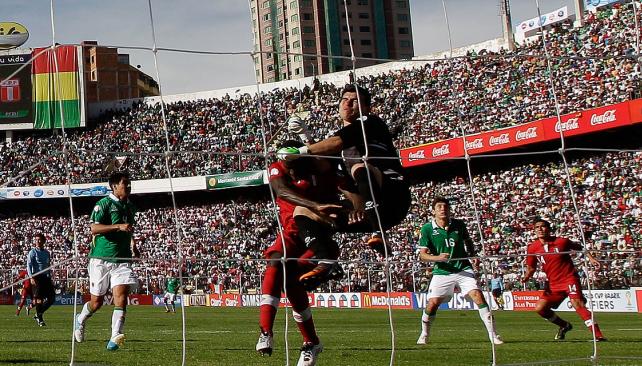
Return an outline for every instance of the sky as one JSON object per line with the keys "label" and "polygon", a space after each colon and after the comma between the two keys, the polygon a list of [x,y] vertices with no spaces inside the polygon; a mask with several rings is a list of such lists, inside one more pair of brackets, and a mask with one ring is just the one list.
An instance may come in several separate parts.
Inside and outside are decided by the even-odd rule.
{"label": "sky", "polygon": [[[125,48],[123,47],[152,47],[153,41],[148,0],[54,0],[55,42],[63,44],[77,44],[84,40],[96,40],[99,44],[118,46],[120,53],[129,53],[132,66],[140,65],[141,70],[161,82],[163,94],[175,94],[218,89],[255,84],[251,55],[202,55],[162,51],[157,52],[159,79],[157,75],[152,52]],[[248,52],[253,49],[249,0],[151,0],[156,43],[158,47],[221,52]],[[499,0],[445,0],[454,48],[477,43],[503,36],[499,8]],[[448,34],[441,0],[410,0],[415,56],[425,55],[448,49]],[[9,21],[21,23],[30,31],[30,38],[22,47],[39,47],[51,45],[54,38],[51,22],[50,0],[0,0],[0,22]],[[537,16],[536,0],[511,0],[513,27],[523,21]],[[539,0],[541,12],[546,13],[568,5],[570,14],[574,13],[574,0]]]}

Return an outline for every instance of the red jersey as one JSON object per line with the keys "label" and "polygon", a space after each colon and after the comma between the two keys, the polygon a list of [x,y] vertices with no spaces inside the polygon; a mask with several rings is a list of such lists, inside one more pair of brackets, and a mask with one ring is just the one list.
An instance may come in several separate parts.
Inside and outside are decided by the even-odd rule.
{"label": "red jersey", "polygon": [[[25,270],[21,270],[18,275],[18,279],[22,279],[28,277],[28,272]],[[29,279],[27,279],[22,282],[23,288],[29,288],[31,287],[31,283]]]}
{"label": "red jersey", "polygon": [[[270,181],[283,177],[289,182],[291,187],[298,195],[317,202],[329,203],[337,200],[337,192],[338,178],[332,174],[315,175],[311,175],[297,179],[292,178],[283,161],[278,161],[270,165],[268,172]],[[292,219],[293,211],[297,205],[281,198],[277,196],[276,203],[279,208],[279,215],[280,219],[283,224]]]}
{"label": "red jersey", "polygon": [[559,287],[565,287],[566,283],[578,281],[578,276],[572,259],[569,253],[555,255],[545,253],[553,253],[568,252],[572,250],[580,250],[584,249],[580,245],[565,238],[555,237],[552,242],[542,243],[538,238],[527,247],[527,252],[530,256],[527,257],[527,265],[536,268],[537,262],[541,263],[541,269],[546,273],[551,289]]}

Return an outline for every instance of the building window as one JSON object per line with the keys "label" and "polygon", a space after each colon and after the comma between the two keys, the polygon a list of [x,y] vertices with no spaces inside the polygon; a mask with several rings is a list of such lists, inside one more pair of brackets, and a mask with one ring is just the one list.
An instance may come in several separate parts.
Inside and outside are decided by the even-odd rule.
{"label": "building window", "polygon": [[297,3],[296,1],[292,1],[290,4],[290,9],[296,9],[297,7]]}
{"label": "building window", "polygon": [[270,72],[274,70],[274,66],[272,65],[268,65],[267,67],[267,71]]}
{"label": "building window", "polygon": [[372,58],[372,53],[362,53],[362,57],[371,58]]}
{"label": "building window", "polygon": [[269,8],[270,4],[270,2],[268,1],[264,1],[262,4],[261,8],[264,9]]}
{"label": "building window", "polygon": [[358,18],[361,19],[368,19],[370,18],[369,13],[359,13]]}
{"label": "building window", "polygon": [[304,43],[304,47],[315,47],[315,41],[313,40],[305,40]]}
{"label": "building window", "polygon": [[279,15],[283,13],[283,8],[279,7],[277,9],[277,15]]}
{"label": "building window", "polygon": [[299,29],[300,28],[296,27],[292,29],[291,34],[294,35],[298,35],[299,33]]}
{"label": "building window", "polygon": [[368,5],[369,1],[368,3],[368,0],[358,0],[357,3],[357,5]]}
{"label": "building window", "polygon": [[309,13],[304,13],[303,16],[303,20],[309,21],[313,20],[313,14]]}
{"label": "building window", "polygon": [[397,20],[400,22],[407,22],[408,20],[408,14],[397,14]]}
{"label": "building window", "polygon": [[299,55],[295,55],[297,56],[294,56],[294,62],[301,62],[303,60],[303,56]]}
{"label": "building window", "polygon": [[401,34],[409,34],[409,28],[405,27],[399,27],[398,31],[400,35]]}
{"label": "building window", "polygon": [[301,71],[301,70],[300,68],[296,68],[295,71],[295,75],[300,75]]}
{"label": "building window", "polygon": [[268,34],[272,33],[272,29],[271,26],[266,26],[264,29],[264,33]]}
{"label": "building window", "polygon": [[299,19],[298,14],[295,14],[291,16],[290,20],[293,22],[298,21]]}
{"label": "building window", "polygon": [[268,13],[264,15],[263,18],[264,21],[269,21],[270,19],[270,13]]}
{"label": "building window", "polygon": [[351,45],[350,44],[350,43],[349,39],[345,38],[343,41],[343,44],[347,46]]}
{"label": "building window", "polygon": [[410,48],[411,46],[411,41],[407,40],[401,40],[400,43],[400,47],[405,48]]}
{"label": "building window", "polygon": [[295,48],[300,48],[300,41],[296,40],[298,41],[295,41],[292,43],[292,47]]}
{"label": "building window", "polygon": [[407,1],[403,0],[400,0],[396,1],[397,8],[402,9],[406,9],[407,7]]}
{"label": "building window", "polygon": [[[348,31],[348,27],[347,26],[343,26],[343,28],[342,28],[344,32],[347,32]],[[351,33],[352,32],[354,31],[353,26],[350,26],[349,28]]]}
{"label": "building window", "polygon": [[256,8],[254,7],[251,8],[251,13],[254,14],[256,14]]}
{"label": "building window", "polygon": [[311,0],[300,0],[300,6],[303,7],[308,7],[312,6]]}
{"label": "building window", "polygon": [[360,42],[361,45],[364,46],[370,46],[372,43],[370,39],[362,39]]}
{"label": "building window", "polygon": [[315,33],[314,31],[314,27],[309,26],[305,26],[301,29],[303,29],[303,33],[307,34],[311,34]]}
{"label": "building window", "polygon": [[368,26],[360,26],[359,29],[360,32],[364,32],[366,33],[370,32],[370,27]]}
{"label": "building window", "polygon": [[266,39],[264,43],[265,43],[265,46],[272,46],[272,39],[270,38],[271,39]]}
{"label": "building window", "polygon": [[[351,19],[352,19],[352,13],[350,12],[348,12],[348,18]],[[341,15],[342,19],[343,18],[347,17],[345,16],[345,12],[342,12]]]}
{"label": "building window", "polygon": [[97,70],[92,70],[91,73],[91,81],[97,81]]}

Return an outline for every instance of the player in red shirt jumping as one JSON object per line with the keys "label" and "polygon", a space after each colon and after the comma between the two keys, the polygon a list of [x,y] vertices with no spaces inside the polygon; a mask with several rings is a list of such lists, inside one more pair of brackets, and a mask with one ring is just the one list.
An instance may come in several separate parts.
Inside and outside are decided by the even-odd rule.
{"label": "player in red shirt jumping", "polygon": [[[16,316],[19,316],[22,309],[25,304],[28,296],[31,300],[31,301],[27,308],[27,315],[29,315],[30,311],[33,307],[34,300],[32,290],[31,281],[30,279],[26,279],[22,281],[21,298],[16,310]],[[26,270],[21,270],[18,275],[18,279],[22,279],[27,278],[28,274]]]}
{"label": "player in red shirt jumping", "polygon": [[[323,347],[316,333],[305,287],[299,280],[299,276],[313,268],[316,264],[308,260],[316,254],[309,248],[313,246],[308,241],[324,241],[327,247],[333,248],[330,252],[330,260],[336,260],[339,255],[338,245],[331,238],[331,222],[313,222],[305,217],[305,229],[301,228],[300,217],[297,212],[303,208],[314,212],[320,221],[331,219],[337,211],[343,210],[342,206],[331,203],[338,200],[337,182],[322,168],[332,169],[330,163],[322,159],[308,158],[289,161],[280,160],[270,165],[268,172],[270,185],[274,192],[279,212],[279,219],[282,226],[274,243],[264,253],[265,258],[270,260],[267,265],[263,280],[259,322],[261,333],[255,349],[260,353],[271,355],[273,346],[272,330],[276,313],[279,306],[283,282],[283,269],[282,258],[298,258],[297,262],[290,260],[286,261],[285,280],[288,298],[292,307],[293,315],[304,341],[298,365],[314,365]],[[344,275],[338,264],[324,280],[338,279]],[[291,146],[297,142],[288,141],[285,146]],[[306,232],[304,241],[301,234],[302,229]]]}
{"label": "player in red shirt jumping", "polygon": [[[541,264],[542,271],[546,273],[548,280],[547,286],[536,307],[536,312],[542,317],[560,327],[554,339],[559,340],[564,339],[567,332],[573,329],[572,325],[558,316],[552,309],[558,307],[567,296],[570,300],[571,305],[584,321],[589,330],[594,334],[597,341],[606,341],[598,325],[593,322],[591,313],[585,306],[586,300],[583,295],[580,280],[569,252],[583,250],[582,246],[568,239],[551,235],[551,225],[547,220],[537,219],[534,224],[534,229],[537,239],[530,244],[527,249],[528,256],[526,260],[527,270],[522,282],[528,281],[533,275],[537,267],[537,261]],[[587,252],[587,257],[595,267],[599,269],[599,262]]]}

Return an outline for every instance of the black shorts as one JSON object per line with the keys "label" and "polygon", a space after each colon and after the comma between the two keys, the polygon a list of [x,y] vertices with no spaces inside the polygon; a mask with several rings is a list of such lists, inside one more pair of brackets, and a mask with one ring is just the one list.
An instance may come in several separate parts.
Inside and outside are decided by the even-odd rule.
{"label": "black shorts", "polygon": [[[411,197],[409,185],[402,179],[398,179],[398,176],[391,176],[384,174],[383,177],[381,192],[381,198],[377,208],[383,229],[387,230],[401,223],[406,217],[410,208],[411,202]],[[337,220],[337,232],[370,232],[379,230],[378,227],[373,228],[367,220],[353,224],[348,224],[348,216],[340,216]],[[347,207],[351,207],[351,203],[348,201],[341,203]]]}
{"label": "black shorts", "polygon": [[55,297],[55,291],[54,286],[52,281],[50,277],[40,275],[35,277],[34,276],[35,284],[33,287],[32,285],[33,291],[33,297],[39,299],[43,299],[47,298],[52,299]]}

